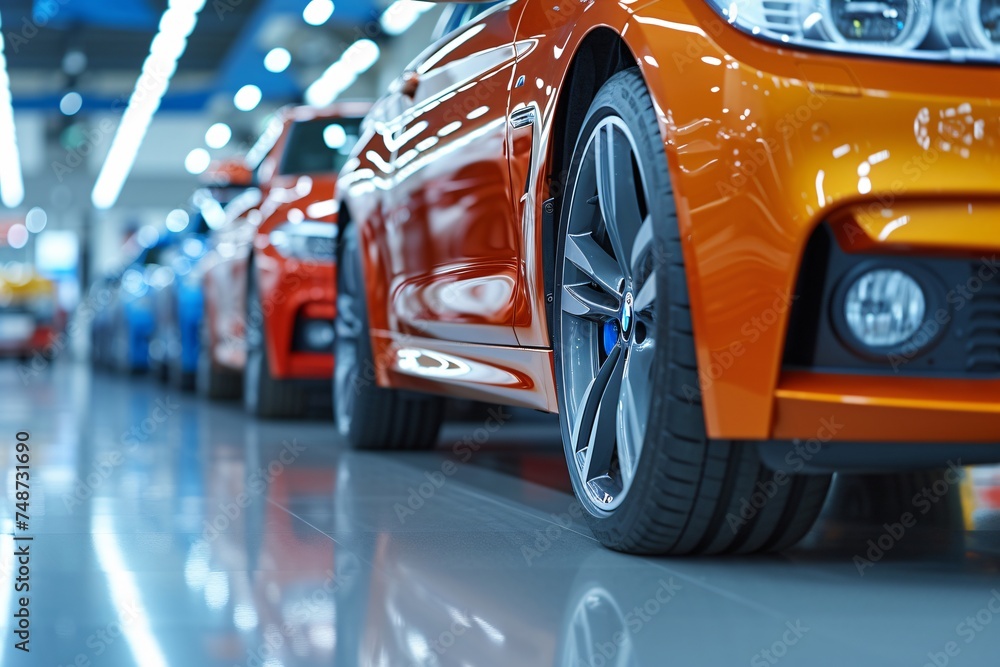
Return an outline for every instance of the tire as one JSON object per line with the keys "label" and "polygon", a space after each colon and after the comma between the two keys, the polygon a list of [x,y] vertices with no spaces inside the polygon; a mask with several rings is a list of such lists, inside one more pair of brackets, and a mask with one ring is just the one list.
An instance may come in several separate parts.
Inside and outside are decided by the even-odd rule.
{"label": "tire", "polygon": [[206,327],[208,326],[206,319],[202,326],[202,344],[199,350],[196,383],[196,390],[198,394],[211,400],[234,400],[242,396],[242,377],[237,373],[227,369],[221,368],[212,360],[211,351],[211,345]]}
{"label": "tire", "polygon": [[256,282],[252,277],[247,294],[246,338],[247,350],[246,368],[244,376],[243,401],[246,412],[252,416],[265,419],[285,419],[298,418],[304,415],[308,398],[302,388],[291,381],[277,379],[272,376],[267,349],[266,329],[263,324],[264,315]]}
{"label": "tire", "polygon": [[711,440],[706,436],[684,262],[667,158],[652,102],[637,67],[615,75],[600,90],[590,108],[575,147],[560,213],[552,326],[561,428],[573,487],[596,538],[609,548],[637,554],[695,554],[744,553],[784,549],[805,536],[823,506],[830,476],[776,476],[763,466],[752,443]]}
{"label": "tire", "polygon": [[443,419],[445,402],[441,397],[379,387],[374,376],[375,363],[371,346],[356,226],[348,225],[339,244],[337,312],[335,346],[335,368],[333,388],[334,417],[338,431],[351,448],[371,450],[421,450],[434,448]]}
{"label": "tire", "polygon": [[197,374],[184,370],[181,359],[177,358],[170,360],[167,366],[168,376],[168,385],[186,392],[190,392],[196,390],[197,378]]}

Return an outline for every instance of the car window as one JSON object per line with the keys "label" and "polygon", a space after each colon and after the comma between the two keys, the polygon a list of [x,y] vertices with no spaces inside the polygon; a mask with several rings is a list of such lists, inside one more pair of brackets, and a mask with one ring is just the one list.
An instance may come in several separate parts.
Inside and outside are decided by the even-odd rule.
{"label": "car window", "polygon": [[295,123],[291,129],[279,172],[284,175],[292,174],[336,173],[340,171],[346,162],[360,134],[361,118],[350,118],[348,119],[317,119]]}
{"label": "car window", "polygon": [[443,16],[434,33],[435,40],[458,29],[500,3],[503,0],[498,0],[493,2],[469,3],[450,5]]}
{"label": "car window", "polygon": [[262,162],[272,150],[280,137],[284,127],[283,121],[279,118],[273,118],[267,125],[264,131],[247,153],[245,160],[251,171],[256,172],[260,167]]}

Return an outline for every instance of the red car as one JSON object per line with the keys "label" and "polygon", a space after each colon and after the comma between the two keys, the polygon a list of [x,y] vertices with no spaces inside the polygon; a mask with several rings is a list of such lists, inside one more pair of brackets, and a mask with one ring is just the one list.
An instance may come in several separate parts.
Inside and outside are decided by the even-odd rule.
{"label": "red car", "polygon": [[212,236],[210,250],[204,261],[205,328],[198,382],[202,392],[213,398],[237,397],[241,386],[245,407],[251,415],[270,418],[301,416],[307,407],[312,393],[329,394],[329,379],[333,373],[334,257],[337,211],[333,198],[338,171],[343,167],[358,136],[360,123],[368,108],[366,104],[339,104],[323,110],[301,107],[283,109],[246,158],[254,166],[257,187],[235,198],[227,208],[227,223]]}

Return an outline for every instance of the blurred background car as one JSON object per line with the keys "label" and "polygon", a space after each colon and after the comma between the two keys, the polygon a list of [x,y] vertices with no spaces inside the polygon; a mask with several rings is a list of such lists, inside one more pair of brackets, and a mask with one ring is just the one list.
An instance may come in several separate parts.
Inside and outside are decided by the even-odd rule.
{"label": "blurred background car", "polygon": [[25,360],[37,353],[43,353],[52,345],[64,319],[57,307],[55,283],[39,276],[30,268],[22,264],[11,264],[0,270],[0,356],[12,356]]}
{"label": "blurred background car", "polygon": [[172,270],[175,278],[160,293],[155,308],[154,331],[150,345],[150,366],[161,380],[186,390],[194,390],[199,355],[203,311],[202,274],[198,269],[200,261],[207,251],[211,229],[221,227],[225,221],[224,207],[252,184],[252,176],[242,159],[232,159],[214,165],[201,179],[205,185],[193,194],[186,209],[177,209],[169,214],[165,225],[176,235],[164,254],[165,260]]}
{"label": "blurred background car", "polygon": [[174,238],[167,236],[160,237],[157,231],[145,226],[128,239],[122,250],[124,268],[119,272],[106,276],[100,283],[107,292],[103,299],[107,301],[92,321],[92,339],[96,349],[92,358],[98,364],[115,371],[131,374],[145,373],[150,367],[150,344],[155,326],[155,305],[159,295],[174,279],[174,272],[168,265],[168,252],[175,242]]}
{"label": "blurred background car", "polygon": [[201,392],[212,398],[236,398],[242,394],[246,410],[257,417],[300,417],[311,403],[327,410],[333,366],[334,266],[336,207],[333,197],[338,174],[358,138],[361,122],[370,105],[361,103],[342,103],[321,110],[306,106],[282,109],[247,155],[247,163],[254,165],[256,188],[229,203],[226,224],[210,236],[210,249],[201,263],[204,277],[205,312],[203,370],[199,380]]}

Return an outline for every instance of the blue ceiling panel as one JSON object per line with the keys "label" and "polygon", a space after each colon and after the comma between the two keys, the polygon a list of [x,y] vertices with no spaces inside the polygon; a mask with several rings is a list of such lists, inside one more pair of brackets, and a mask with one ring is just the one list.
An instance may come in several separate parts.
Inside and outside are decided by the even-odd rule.
{"label": "blue ceiling panel", "polygon": [[37,24],[52,27],[64,27],[74,25],[85,25],[142,30],[156,29],[161,14],[152,8],[146,0],[34,0],[33,11],[34,19]]}

